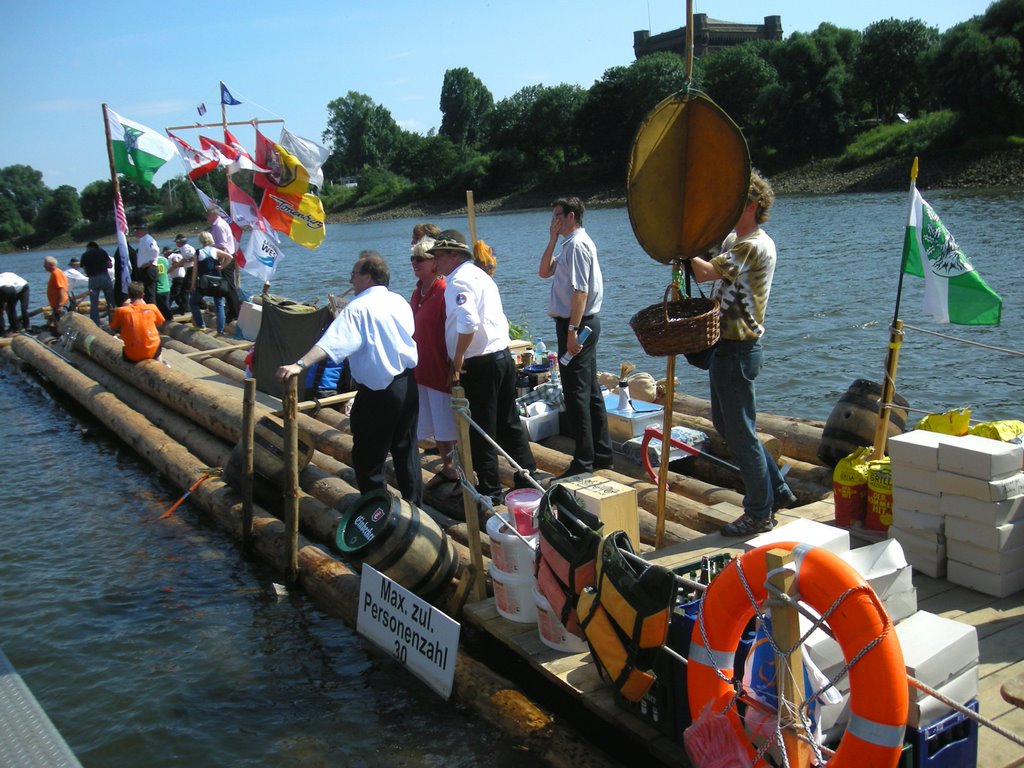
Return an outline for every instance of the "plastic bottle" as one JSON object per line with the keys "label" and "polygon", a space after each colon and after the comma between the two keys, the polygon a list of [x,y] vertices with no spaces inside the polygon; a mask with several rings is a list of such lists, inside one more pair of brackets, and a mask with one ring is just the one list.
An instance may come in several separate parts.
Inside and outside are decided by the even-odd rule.
{"label": "plastic bottle", "polygon": [[549,380],[556,383],[559,381],[560,375],[558,364],[557,354],[554,350],[547,353],[547,360],[549,368]]}
{"label": "plastic bottle", "polygon": [[533,353],[536,364],[543,364],[546,359],[547,353],[547,348],[543,341],[543,338],[538,336],[534,343]]}
{"label": "plastic bottle", "polygon": [[[578,337],[578,342],[582,345],[585,343],[592,331],[591,327],[584,326],[579,330]],[[575,355],[568,350],[561,356],[560,360],[563,365],[568,365]]]}

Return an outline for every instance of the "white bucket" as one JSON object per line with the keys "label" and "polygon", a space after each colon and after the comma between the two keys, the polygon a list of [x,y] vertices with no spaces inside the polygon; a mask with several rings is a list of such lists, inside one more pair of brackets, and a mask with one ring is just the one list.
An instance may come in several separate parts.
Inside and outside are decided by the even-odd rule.
{"label": "white bucket", "polygon": [[567,631],[545,597],[540,593],[534,584],[532,595],[537,611],[537,617],[538,633],[541,641],[547,646],[555,650],[570,653],[580,653],[588,651],[588,646],[586,642]]}
{"label": "white bucket", "polygon": [[521,576],[534,574],[535,553],[539,534],[526,537],[532,542],[533,548],[515,534],[509,527],[507,518],[496,515],[487,520],[486,532],[490,539],[491,549],[491,559],[495,567],[504,573]]}
{"label": "white bucket", "polygon": [[532,535],[538,532],[538,509],[543,495],[541,491],[531,488],[522,488],[509,491],[505,497],[505,503],[509,511],[513,516],[517,530],[524,535]]}
{"label": "white bucket", "polygon": [[532,594],[535,581],[532,573],[528,576],[520,576],[508,574],[497,569],[492,561],[489,566],[489,572],[492,579],[496,606],[500,615],[512,621],[522,623],[534,623],[537,619],[537,610]]}

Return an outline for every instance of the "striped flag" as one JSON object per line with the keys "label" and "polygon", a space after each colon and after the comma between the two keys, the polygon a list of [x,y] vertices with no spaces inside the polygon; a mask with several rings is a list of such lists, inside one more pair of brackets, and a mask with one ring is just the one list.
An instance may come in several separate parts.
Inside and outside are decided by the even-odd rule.
{"label": "striped flag", "polygon": [[201,102],[197,107],[197,111],[200,118],[206,114],[207,109],[204,102]]}
{"label": "striped flag", "polygon": [[128,225],[125,211],[119,188],[115,186],[114,213],[115,226],[120,266],[121,279],[119,288],[121,293],[127,294],[129,284],[131,280],[131,266],[129,250],[127,241]]}

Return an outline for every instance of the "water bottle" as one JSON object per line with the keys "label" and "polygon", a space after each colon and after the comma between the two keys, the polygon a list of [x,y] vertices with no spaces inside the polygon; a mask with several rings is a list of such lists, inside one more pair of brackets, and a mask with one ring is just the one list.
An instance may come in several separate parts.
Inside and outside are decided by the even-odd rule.
{"label": "water bottle", "polygon": [[[592,331],[591,327],[583,326],[578,333],[578,341],[581,346],[585,343]],[[567,350],[560,359],[561,363],[564,365],[568,365],[575,355]]]}
{"label": "water bottle", "polygon": [[559,381],[560,373],[558,366],[557,352],[551,351],[547,353],[547,358],[549,369],[549,381],[556,383]]}
{"label": "water bottle", "polygon": [[542,338],[538,336],[535,341],[533,351],[535,360],[537,364],[543,364],[547,356],[547,349]]}

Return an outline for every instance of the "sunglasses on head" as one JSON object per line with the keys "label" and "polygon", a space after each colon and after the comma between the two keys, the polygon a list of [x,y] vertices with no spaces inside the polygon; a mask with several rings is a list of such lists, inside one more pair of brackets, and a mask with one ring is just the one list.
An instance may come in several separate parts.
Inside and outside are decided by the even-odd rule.
{"label": "sunglasses on head", "polygon": [[425,256],[411,256],[410,261],[414,263],[421,263],[432,260],[433,257]]}

